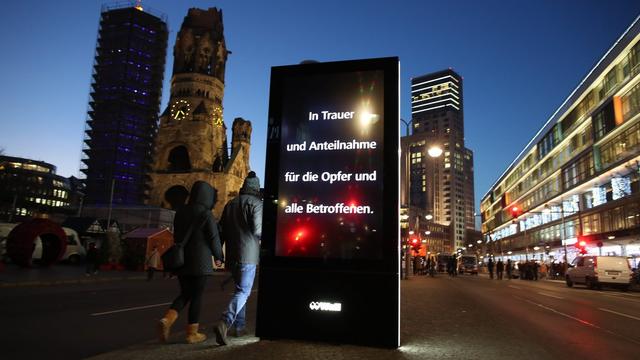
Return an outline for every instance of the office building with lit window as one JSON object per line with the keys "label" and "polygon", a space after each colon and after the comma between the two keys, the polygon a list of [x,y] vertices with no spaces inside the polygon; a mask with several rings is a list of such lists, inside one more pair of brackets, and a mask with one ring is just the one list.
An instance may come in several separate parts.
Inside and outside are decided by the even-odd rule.
{"label": "office building with lit window", "polygon": [[47,217],[51,214],[58,213],[68,213],[72,205],[73,192],[70,183],[70,179],[57,175],[55,166],[45,162],[22,158],[6,156],[0,156],[0,206],[0,220],[10,222],[14,222],[34,217]]}
{"label": "office building with lit window", "polygon": [[[500,255],[508,255],[517,259],[532,259],[550,261],[572,261],[580,251],[595,254],[640,257],[640,23],[637,18],[633,23],[588,73],[562,104],[551,116],[483,197],[481,203],[483,237],[492,253]],[[582,241],[586,244],[584,251],[575,245]]]}
{"label": "office building with lit window", "polygon": [[157,129],[165,64],[168,33],[165,15],[161,15],[133,3],[123,5],[103,6],[101,15],[95,54],[88,114],[86,124],[81,170],[85,175],[86,195],[84,202],[88,204],[108,204],[113,187],[113,203],[124,205],[143,205],[148,194],[147,173],[151,167],[153,144]]}
{"label": "office building with lit window", "polygon": [[[410,134],[401,138],[402,155],[401,168],[401,203],[416,212],[425,213],[432,216],[432,222],[450,227],[450,238],[439,251],[451,253],[466,246],[467,229],[474,229],[474,199],[473,152],[465,147],[464,138],[463,96],[462,77],[452,70],[448,69],[434,73],[413,78],[411,85],[412,116]],[[441,154],[430,154],[429,149],[440,148]]]}

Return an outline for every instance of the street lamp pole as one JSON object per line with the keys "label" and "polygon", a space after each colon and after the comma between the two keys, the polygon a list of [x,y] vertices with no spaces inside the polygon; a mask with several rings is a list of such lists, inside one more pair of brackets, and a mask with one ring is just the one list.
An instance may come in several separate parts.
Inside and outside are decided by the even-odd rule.
{"label": "street lamp pole", "polygon": [[[404,183],[408,185],[406,200],[407,198],[408,216],[408,229],[411,229],[411,210],[412,206],[411,199],[412,184],[411,173],[411,163],[409,160],[406,164],[406,173],[407,181]],[[408,279],[410,270],[411,260],[411,250],[410,238],[408,235],[404,242],[405,250],[405,268],[404,279]],[[432,146],[427,149],[427,153],[431,158],[439,157],[443,151],[439,146]],[[411,132],[411,125],[414,120],[407,121],[401,118],[399,119],[406,127],[406,136],[409,136]],[[418,215],[416,215],[416,220],[414,224],[414,231],[420,232],[419,225]],[[403,162],[406,156],[410,156],[410,154],[403,154]],[[435,185],[433,191],[435,196]],[[434,203],[434,211],[435,209],[435,201]],[[434,186],[435,184],[435,177],[434,179]],[[434,166],[435,168],[435,161]]]}
{"label": "street lamp pole", "polygon": [[409,136],[410,134],[410,125],[412,124],[413,120],[408,121],[408,122],[401,118],[400,117],[400,121],[404,124],[406,128],[405,132],[405,136]]}
{"label": "street lamp pole", "polygon": [[[409,273],[411,261],[410,257],[411,255],[410,247],[409,242],[410,237],[409,234],[411,227],[411,190],[410,165],[409,161],[406,166],[408,188],[406,197],[407,199],[408,223],[407,226],[407,235],[403,242],[404,247],[405,263],[405,271],[402,278],[406,280],[409,278]],[[411,120],[407,122],[404,119],[400,118],[400,121],[405,125],[406,129],[405,137],[409,135]]]}
{"label": "street lamp pole", "polygon": [[564,209],[564,204],[562,198],[561,201],[561,206],[560,204],[561,212],[561,217],[562,237],[562,241],[561,239],[564,249],[564,258],[565,266],[568,265],[568,257],[567,253],[566,234],[565,224]]}

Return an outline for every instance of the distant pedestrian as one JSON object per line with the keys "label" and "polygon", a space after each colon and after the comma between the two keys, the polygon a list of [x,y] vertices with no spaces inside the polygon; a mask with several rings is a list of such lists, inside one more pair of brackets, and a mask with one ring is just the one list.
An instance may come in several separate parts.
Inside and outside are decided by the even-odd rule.
{"label": "distant pedestrian", "polygon": [[86,276],[89,276],[93,274],[97,274],[99,253],[95,243],[89,243],[89,249],[87,250],[87,254],[85,260],[85,264]]}
{"label": "distant pedestrian", "polygon": [[421,268],[421,260],[419,256],[415,256],[413,259],[413,274],[415,275],[420,274]]}
{"label": "distant pedestrian", "polygon": [[530,273],[529,268],[529,262],[527,261],[522,261],[518,263],[518,268],[520,271],[520,280],[529,280]]}
{"label": "distant pedestrian", "polygon": [[497,279],[500,280],[502,280],[503,276],[504,266],[502,259],[501,259],[497,262],[496,267]]}
{"label": "distant pedestrian", "polygon": [[548,266],[546,263],[542,263],[540,266],[539,275],[541,279],[545,279],[547,276],[549,267]]}
{"label": "distant pedestrian", "polygon": [[154,246],[151,253],[150,254],[146,260],[147,272],[147,281],[151,281],[153,278],[155,272],[158,268],[159,267],[160,257],[157,246]]}
{"label": "distant pedestrian", "polygon": [[[177,243],[187,242],[184,246],[184,265],[175,272],[178,277],[180,292],[158,324],[158,334],[160,342],[167,342],[171,327],[177,319],[179,311],[189,304],[188,321],[186,336],[187,343],[198,343],[206,340],[206,335],[198,332],[202,297],[207,277],[213,274],[212,256],[217,266],[221,266],[223,259],[222,246],[216,221],[211,212],[216,201],[216,190],[207,183],[202,181],[196,181],[192,187],[188,203],[177,211],[174,218],[174,235]],[[190,236],[185,238],[189,232]]]}
{"label": "distant pedestrian", "polygon": [[534,259],[531,264],[531,268],[532,276],[533,280],[537,281],[539,276],[539,267],[540,265]]}
{"label": "distant pedestrian", "polygon": [[430,262],[428,266],[429,271],[429,275],[432,277],[434,277],[437,271],[437,264],[435,260],[435,258],[431,258],[430,256]]}
{"label": "distant pedestrian", "polygon": [[511,259],[508,259],[506,265],[505,264],[507,276],[508,280],[511,280],[512,278],[513,263],[512,263]]}
{"label": "distant pedestrian", "polygon": [[455,257],[456,256],[450,256],[447,261],[447,272],[449,276],[454,277],[456,276],[457,270],[457,261]]}
{"label": "distant pedestrian", "polygon": [[230,329],[230,335],[241,336],[246,332],[246,303],[250,294],[254,279],[259,258],[260,242],[262,231],[262,219],[263,205],[260,195],[260,181],[252,170],[246,177],[238,196],[227,203],[224,209],[221,219],[222,234],[227,253],[227,266],[231,270],[235,284],[235,291],[226,309],[223,313],[220,320],[214,329],[218,345],[228,345],[227,333]]}
{"label": "distant pedestrian", "polygon": [[457,276],[458,272],[458,261],[456,257],[454,256],[453,255],[452,260],[453,264],[452,265],[453,275],[454,277]]}
{"label": "distant pedestrian", "polygon": [[487,265],[490,277],[490,279],[493,279],[494,277],[494,263],[492,259],[493,258],[489,258],[488,264]]}

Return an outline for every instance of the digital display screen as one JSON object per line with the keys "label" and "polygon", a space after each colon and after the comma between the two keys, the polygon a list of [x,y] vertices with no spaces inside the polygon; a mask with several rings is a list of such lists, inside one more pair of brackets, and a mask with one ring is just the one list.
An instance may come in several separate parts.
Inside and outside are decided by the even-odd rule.
{"label": "digital display screen", "polygon": [[277,202],[275,225],[275,256],[292,257],[338,259],[381,259],[383,255],[383,217],[385,204],[383,195],[384,153],[384,91],[385,71],[375,70],[320,73],[299,73],[284,77],[280,82],[279,135],[280,139]]}

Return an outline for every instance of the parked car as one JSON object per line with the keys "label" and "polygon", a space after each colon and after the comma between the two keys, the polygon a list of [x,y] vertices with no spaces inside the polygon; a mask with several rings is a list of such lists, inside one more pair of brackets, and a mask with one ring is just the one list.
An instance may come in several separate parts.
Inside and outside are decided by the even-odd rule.
{"label": "parked car", "polygon": [[604,285],[620,287],[624,290],[628,290],[631,284],[633,273],[626,258],[622,256],[577,256],[567,271],[566,278],[566,282],[567,286],[571,287],[575,284],[583,284],[592,289],[596,288],[600,289]]}
{"label": "parked car", "polygon": [[[81,245],[79,237],[76,231],[69,228],[63,227],[64,232],[67,236],[67,243],[66,250],[64,254],[60,260],[68,262],[72,264],[76,264],[82,261],[86,256],[86,252],[85,248]],[[41,259],[42,255],[42,242],[40,238],[36,236],[35,245],[32,257],[35,261]]]}

